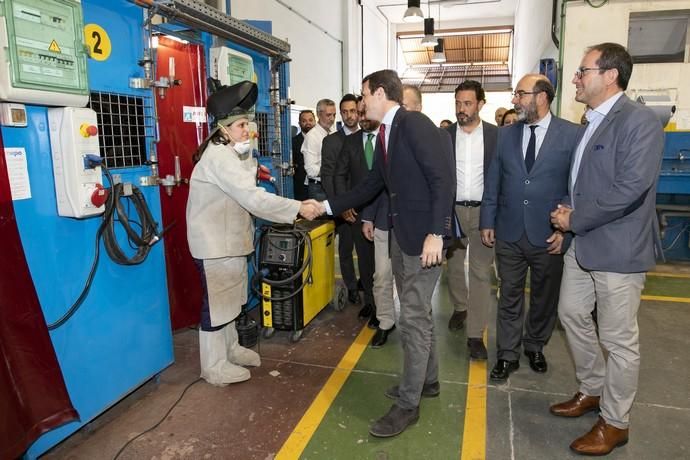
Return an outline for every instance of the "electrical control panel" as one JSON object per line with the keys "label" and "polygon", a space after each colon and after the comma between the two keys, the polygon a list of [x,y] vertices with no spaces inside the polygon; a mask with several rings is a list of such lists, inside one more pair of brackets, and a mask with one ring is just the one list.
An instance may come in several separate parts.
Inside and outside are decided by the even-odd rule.
{"label": "electrical control panel", "polygon": [[58,214],[62,216],[80,218],[101,214],[104,210],[104,205],[107,198],[107,192],[103,187],[101,166],[91,167],[88,158],[100,159],[97,119],[96,112],[87,108],[64,107],[48,109],[48,115]]}
{"label": "electrical control panel", "polygon": [[46,105],[83,107],[87,104],[89,95],[86,68],[87,50],[84,43],[82,9],[78,0],[0,0],[0,100]]}
{"label": "electrical control panel", "polygon": [[252,57],[246,54],[227,47],[215,47],[210,49],[211,63],[211,76],[220,81],[221,84],[229,86],[244,81],[249,81],[256,82]]}

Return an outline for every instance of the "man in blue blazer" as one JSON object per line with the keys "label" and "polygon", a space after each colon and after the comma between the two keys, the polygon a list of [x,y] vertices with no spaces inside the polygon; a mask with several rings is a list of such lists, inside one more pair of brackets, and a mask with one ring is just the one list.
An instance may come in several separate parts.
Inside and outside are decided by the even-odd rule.
{"label": "man in blue blazer", "polygon": [[[542,350],[550,338],[555,324],[563,262],[562,251],[563,234],[553,229],[550,220],[550,211],[567,196],[571,156],[576,145],[580,126],[553,116],[549,110],[556,91],[544,75],[528,74],[518,82],[512,102],[521,122],[498,130],[497,150],[484,181],[484,191],[481,208],[480,225],[482,240],[486,246],[494,247],[501,288],[496,321],[497,361],[489,376],[493,381],[504,381],[519,365],[520,349],[521,345],[533,371],[540,373],[547,372],[547,363]],[[530,308],[524,321],[526,274],[530,269]]]}
{"label": "man in blue blazer", "polygon": [[[577,453],[589,455],[605,455],[628,441],[629,416],[637,390],[640,360],[637,314],[647,271],[655,266],[655,240],[659,237],[655,211],[656,189],[664,146],[663,128],[652,110],[628,99],[624,94],[632,72],[632,58],[622,45],[611,43],[603,43],[589,48],[575,74],[576,100],[590,107],[586,114],[588,125],[574,153],[570,177],[570,204],[561,206],[552,213],[552,222],[557,228],[574,233],[574,239],[564,258],[564,269],[558,313],[564,327],[574,362],[579,390],[571,400],[551,406],[551,414],[566,417],[576,417],[593,410],[599,411],[600,417],[592,429],[569,445]],[[590,316],[596,302],[598,329]]]}
{"label": "man in blue blazer", "polygon": [[402,83],[394,70],[381,70],[363,78],[362,92],[367,118],[381,121],[375,153],[375,162],[366,179],[357,188],[324,203],[325,210],[336,215],[348,209],[357,207],[373,199],[385,188],[389,196],[392,228],[390,232],[390,247],[393,270],[400,294],[401,312],[398,326],[401,334],[404,364],[400,384],[388,390],[386,394],[397,395],[396,402],[387,413],[371,426],[370,434],[377,437],[389,437],[398,435],[419,418],[419,403],[422,395],[439,394],[438,363],[433,326],[431,299],[440,271],[445,246],[452,236],[452,218],[455,177],[449,163],[449,153],[439,130],[428,117],[419,112],[409,112],[400,107],[402,100]]}

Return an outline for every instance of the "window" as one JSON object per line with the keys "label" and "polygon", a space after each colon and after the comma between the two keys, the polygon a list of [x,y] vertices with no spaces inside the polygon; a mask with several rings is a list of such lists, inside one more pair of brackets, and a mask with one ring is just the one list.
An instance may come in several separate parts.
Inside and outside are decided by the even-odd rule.
{"label": "window", "polygon": [[630,14],[628,40],[628,50],[633,58],[633,63],[678,63],[689,62],[688,26],[690,21],[690,10],[676,10],[672,11],[639,12]]}

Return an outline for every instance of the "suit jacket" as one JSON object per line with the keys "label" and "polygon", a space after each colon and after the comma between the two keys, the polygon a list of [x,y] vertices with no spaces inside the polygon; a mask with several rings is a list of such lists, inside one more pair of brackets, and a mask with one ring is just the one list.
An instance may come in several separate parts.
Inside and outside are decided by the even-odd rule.
{"label": "suit jacket", "polygon": [[651,109],[634,102],[622,95],[592,135],[584,151],[575,184],[571,184],[574,209],[570,217],[571,229],[575,235],[576,252],[577,260],[584,269],[624,273],[644,272],[655,266],[654,241],[658,236],[658,224],[655,213],[656,189],[664,149],[664,133],[660,122]]}
{"label": "suit jacket", "polygon": [[531,171],[527,173],[522,148],[524,124],[518,123],[498,130],[496,153],[484,178],[484,190],[480,214],[480,229],[495,229],[496,238],[508,242],[516,242],[525,234],[532,245],[538,247],[548,247],[546,240],[554,231],[550,222],[550,214],[568,193],[569,170],[572,156],[578,142],[582,127],[553,116]]}
{"label": "suit jacket", "polygon": [[438,234],[450,237],[452,233],[452,219],[451,215],[453,191],[455,187],[454,173],[448,167],[448,160],[444,152],[446,151],[439,129],[421,112],[408,112],[403,108],[399,108],[393,120],[390,132],[386,159],[379,141],[376,146],[374,166],[362,184],[343,195],[337,196],[329,202],[332,212],[337,215],[350,208],[355,208],[370,201],[385,188],[389,194],[391,219],[399,246],[406,255],[421,255],[424,240],[428,234]]}
{"label": "suit jacket", "polygon": [[335,196],[335,183],[336,163],[342,149],[344,141],[347,136],[341,128],[334,133],[330,134],[323,139],[321,150],[321,167],[320,174],[322,185],[328,197],[331,198]]}
{"label": "suit jacket", "polygon": [[[484,152],[484,160],[483,162],[484,170],[485,177],[487,173],[495,152],[498,129],[497,127],[489,123],[482,121]],[[453,156],[454,162],[456,155],[456,138],[458,126],[456,122],[445,129],[449,132],[451,138],[453,150]],[[455,169],[455,162],[453,166]]]}
{"label": "suit jacket", "polygon": [[307,199],[306,190],[304,183],[306,179],[306,173],[304,165],[304,158],[301,152],[301,148],[304,141],[304,134],[299,133],[292,138],[292,146],[293,162],[295,169],[293,177],[294,191],[294,195],[296,199]]}

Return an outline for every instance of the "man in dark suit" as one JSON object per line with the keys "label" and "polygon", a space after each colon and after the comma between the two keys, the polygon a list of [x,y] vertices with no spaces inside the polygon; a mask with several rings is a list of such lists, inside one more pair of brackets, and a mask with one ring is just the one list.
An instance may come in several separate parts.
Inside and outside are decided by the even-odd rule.
{"label": "man in dark suit", "polygon": [[[345,94],[340,102],[339,108],[343,126],[335,132],[326,136],[323,140],[321,148],[321,161],[320,174],[323,188],[328,198],[335,196],[335,185],[336,163],[341,151],[346,137],[359,130],[359,117],[357,109],[357,97],[352,94]],[[358,282],[354,267],[353,248],[354,250],[353,230],[350,223],[341,216],[337,216],[336,221],[336,232],[338,236],[338,252],[341,275],[348,291],[348,301],[357,305],[360,301]],[[369,318],[374,304],[365,302],[365,306],[360,311],[360,317]]]}
{"label": "man in dark suit", "polygon": [[439,394],[438,360],[436,355],[431,306],[431,296],[439,276],[445,242],[449,240],[452,233],[452,199],[455,182],[444,148],[440,131],[426,116],[418,112],[408,112],[399,106],[402,101],[402,83],[394,70],[381,70],[366,77],[363,81],[362,92],[367,118],[381,121],[373,168],[363,183],[346,194],[324,202],[324,210],[336,214],[361,205],[373,199],[385,188],[389,196],[392,227],[390,238],[392,265],[401,295],[400,327],[404,362],[400,385],[388,389],[387,394],[398,398],[387,414],[371,425],[370,434],[377,437],[391,437],[399,434],[419,418],[419,404],[421,396]]}
{"label": "man in dark suit", "polygon": [[[360,100],[357,105],[361,130],[345,138],[342,149],[337,158],[335,170],[335,195],[341,195],[354,188],[364,181],[373,165],[376,134],[380,123],[366,119],[363,102]],[[378,324],[373,293],[374,255],[374,246],[373,242],[365,238],[362,232],[361,210],[367,205],[346,211],[342,216],[351,227],[352,234],[358,257],[358,265],[361,283],[364,289],[364,303],[371,308],[368,318],[370,328],[377,328]],[[359,316],[363,316],[361,311]]]}
{"label": "man in dark suit", "polygon": [[[637,314],[647,271],[655,265],[655,241],[659,238],[655,210],[656,190],[664,147],[663,127],[652,110],[628,99],[624,93],[632,72],[632,58],[622,45],[603,42],[588,49],[572,81],[576,87],[576,100],[590,107],[586,115],[589,122],[573,156],[570,177],[570,204],[562,205],[552,213],[552,223],[562,231],[571,231],[575,237],[564,258],[564,269],[558,312],[566,333],[580,386],[578,393],[568,401],[551,406],[551,413],[558,416],[576,417],[593,410],[600,410],[599,419],[590,431],[570,444],[571,449],[580,454],[605,455],[628,441],[629,416],[637,390],[640,360]],[[597,303],[597,329],[590,314]]]}
{"label": "man in dark suit", "polygon": [[[489,247],[494,247],[501,287],[496,320],[497,361],[489,376],[493,381],[503,381],[518,368],[521,344],[532,368],[537,373],[546,373],[547,363],[542,350],[550,338],[555,324],[563,262],[562,252],[563,234],[553,229],[550,222],[550,211],[568,194],[568,180],[571,156],[581,127],[550,114],[550,106],[555,94],[553,87],[544,75],[528,74],[518,82],[512,101],[521,122],[499,129],[496,153],[485,178],[480,220],[482,242]],[[526,321],[523,321],[526,276],[528,268],[530,272],[530,306]]]}
{"label": "man in dark suit", "polygon": [[308,199],[307,187],[305,183],[306,179],[306,172],[304,166],[304,158],[301,152],[301,148],[304,141],[304,136],[313,128],[316,123],[314,113],[310,110],[302,110],[299,115],[298,122],[301,132],[292,138],[292,148],[294,169],[293,182],[294,199],[302,201]]}
{"label": "man in dark suit", "polygon": [[[447,261],[448,290],[455,310],[449,321],[449,330],[460,330],[467,318],[467,342],[471,360],[487,360],[487,352],[483,340],[483,333],[488,323],[489,304],[493,300],[491,296],[491,276],[494,251],[482,244],[479,228],[480,208],[484,186],[484,179],[495,150],[498,129],[493,125],[482,121],[478,115],[485,103],[485,93],[479,82],[467,79],[457,87],[455,93],[455,106],[457,121],[447,128],[452,141],[457,180],[457,187],[455,191],[455,209],[464,237],[457,240],[448,250]],[[465,258],[469,250],[469,284],[465,280]]]}

